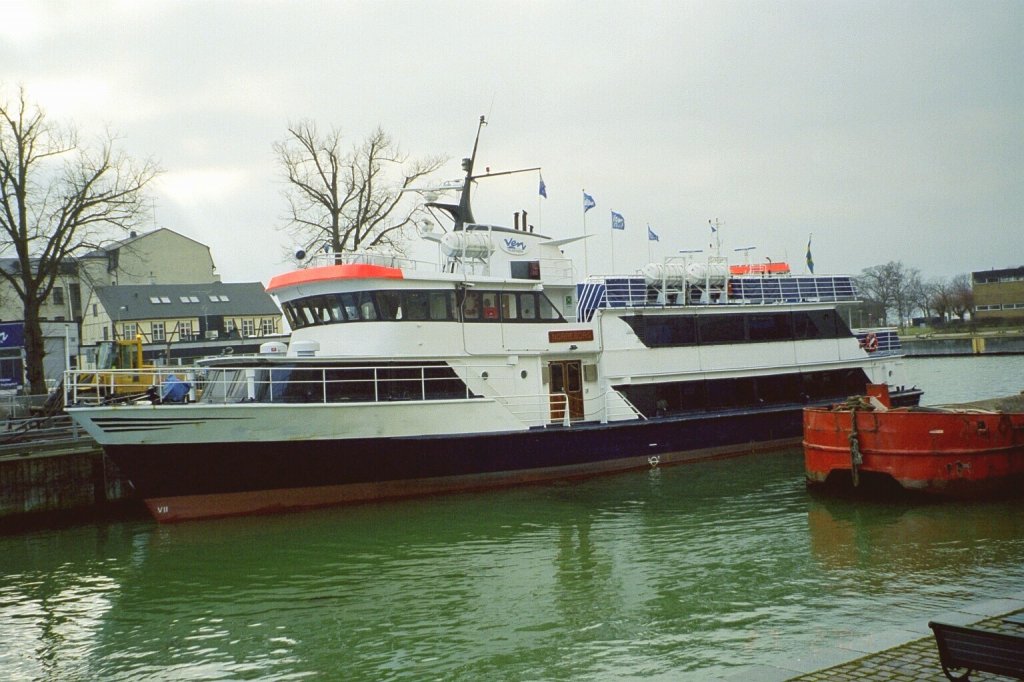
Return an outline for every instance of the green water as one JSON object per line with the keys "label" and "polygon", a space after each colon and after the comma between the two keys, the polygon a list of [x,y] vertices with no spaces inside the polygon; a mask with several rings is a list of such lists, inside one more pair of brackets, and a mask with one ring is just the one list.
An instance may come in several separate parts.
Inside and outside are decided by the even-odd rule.
{"label": "green water", "polygon": [[[19,680],[341,679],[348,680],[582,680],[629,679],[706,680],[741,675],[746,666],[781,665],[816,648],[892,630],[921,629],[928,619],[974,601],[999,598],[1024,587],[1024,501],[934,504],[822,499],[806,493],[799,450],[565,483],[277,516],[158,526],[147,519],[0,535],[0,678]],[[1024,357],[1001,363],[917,362],[915,382],[931,392],[937,377],[991,375],[978,398],[1005,393],[1024,377]],[[947,382],[947,393],[963,392],[969,381]]]}
{"label": "green water", "polygon": [[776,664],[833,641],[917,624],[968,601],[999,596],[1024,585],[1024,503],[925,505],[820,500],[805,493],[800,452],[787,452],[554,485],[291,515],[159,526],[143,520],[0,537],[0,642],[0,672],[13,679],[404,679],[519,680],[636,678],[709,679],[735,674],[743,665]]}

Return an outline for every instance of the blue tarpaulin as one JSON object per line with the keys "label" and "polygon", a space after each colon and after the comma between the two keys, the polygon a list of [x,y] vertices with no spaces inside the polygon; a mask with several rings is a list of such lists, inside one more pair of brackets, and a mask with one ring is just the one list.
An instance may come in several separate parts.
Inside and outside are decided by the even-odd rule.
{"label": "blue tarpaulin", "polygon": [[161,400],[164,402],[184,402],[186,399],[191,388],[190,384],[180,379],[173,375],[165,379],[161,387]]}

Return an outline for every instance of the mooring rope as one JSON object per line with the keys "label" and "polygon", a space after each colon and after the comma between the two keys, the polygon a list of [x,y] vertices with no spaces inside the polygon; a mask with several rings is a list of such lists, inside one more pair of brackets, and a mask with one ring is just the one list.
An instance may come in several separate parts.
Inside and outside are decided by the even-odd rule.
{"label": "mooring rope", "polygon": [[859,437],[857,427],[857,408],[853,407],[850,411],[851,417],[851,427],[849,437],[850,446],[851,464],[852,483],[855,488],[859,486],[859,468],[863,461],[859,443]]}

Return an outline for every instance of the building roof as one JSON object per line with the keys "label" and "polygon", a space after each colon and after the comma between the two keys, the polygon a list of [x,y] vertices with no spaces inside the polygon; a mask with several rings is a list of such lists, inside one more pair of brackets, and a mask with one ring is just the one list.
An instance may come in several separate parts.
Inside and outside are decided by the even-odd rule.
{"label": "building roof", "polygon": [[234,283],[211,282],[200,284],[157,284],[98,287],[95,292],[106,312],[113,317],[124,307],[120,319],[133,320],[198,317],[206,315],[254,316],[261,315],[280,315],[281,311],[260,282]]}
{"label": "building roof", "polygon": [[1006,277],[1019,278],[1024,275],[1024,266],[1000,269],[995,269],[972,272],[972,279],[976,281],[983,279],[991,280]]}
{"label": "building roof", "polygon": [[[14,257],[2,257],[0,260],[0,268],[11,275],[19,273],[21,269],[20,264],[20,260]],[[59,270],[60,274],[70,275],[76,273],[76,265],[73,261],[67,260],[59,262]],[[38,258],[31,258],[31,265],[33,269],[38,267]]]}
{"label": "building roof", "polygon": [[81,256],[83,258],[87,258],[106,257],[109,252],[120,248],[130,244],[135,241],[145,238],[160,232],[168,232],[176,236],[186,240],[191,241],[205,248],[210,249],[207,245],[167,228],[160,228],[144,233],[137,233],[133,230],[128,237],[118,240],[113,240]]}

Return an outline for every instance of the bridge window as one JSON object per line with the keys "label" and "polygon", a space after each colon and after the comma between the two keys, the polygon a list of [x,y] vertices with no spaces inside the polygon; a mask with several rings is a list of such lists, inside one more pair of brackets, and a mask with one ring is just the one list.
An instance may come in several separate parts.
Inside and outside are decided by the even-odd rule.
{"label": "bridge window", "polygon": [[316,325],[360,321],[386,320],[391,321],[455,321],[459,319],[466,321],[565,321],[560,314],[542,292],[510,292],[467,290],[462,292],[418,290],[382,290],[313,296],[286,302],[282,306],[289,325],[294,329]]}

